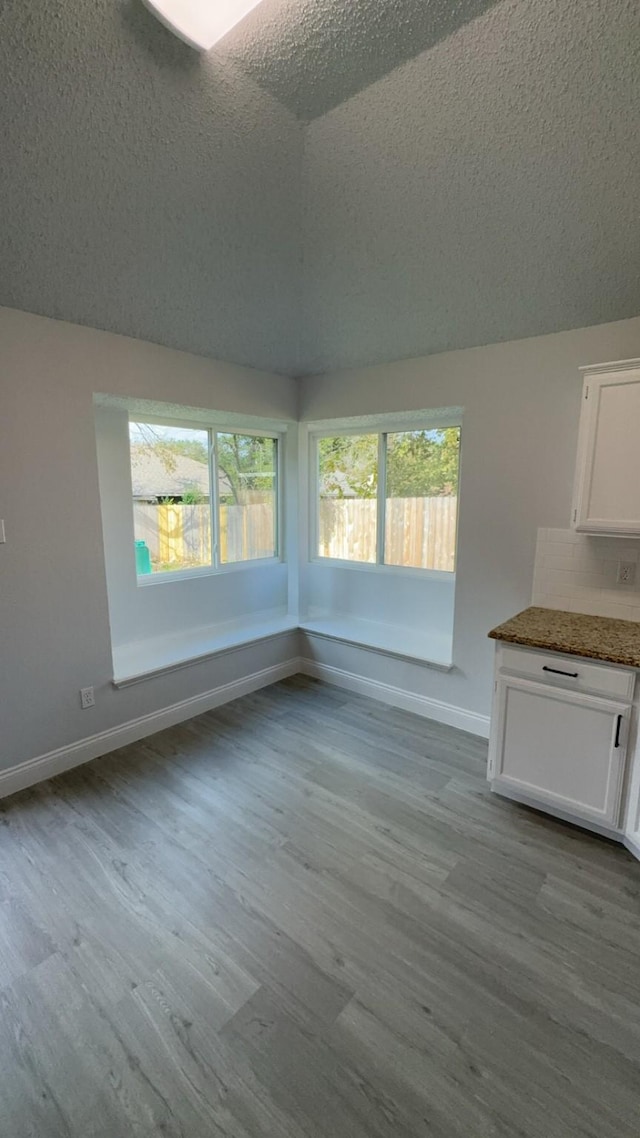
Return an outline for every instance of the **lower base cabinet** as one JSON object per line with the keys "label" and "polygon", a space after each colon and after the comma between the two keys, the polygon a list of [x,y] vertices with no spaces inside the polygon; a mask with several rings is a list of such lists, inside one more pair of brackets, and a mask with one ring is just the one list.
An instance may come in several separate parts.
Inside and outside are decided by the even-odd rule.
{"label": "lower base cabinet", "polygon": [[634,855],[640,860],[640,755],[637,747],[635,761],[632,766],[624,821],[624,836],[625,844]]}
{"label": "lower base cabinet", "polygon": [[[625,799],[630,803],[627,773],[627,748],[630,736],[635,672],[579,659],[497,644],[495,690],[489,750],[488,777],[495,791],[614,836],[620,833],[630,820],[629,805],[623,818]],[[639,775],[637,837],[640,848],[640,779]]]}
{"label": "lower base cabinet", "polygon": [[578,692],[549,687],[524,678],[499,676],[497,692],[497,721],[490,762],[490,776],[497,789],[519,790],[545,804],[556,807],[578,818],[597,822],[616,829],[619,825],[630,706]]}

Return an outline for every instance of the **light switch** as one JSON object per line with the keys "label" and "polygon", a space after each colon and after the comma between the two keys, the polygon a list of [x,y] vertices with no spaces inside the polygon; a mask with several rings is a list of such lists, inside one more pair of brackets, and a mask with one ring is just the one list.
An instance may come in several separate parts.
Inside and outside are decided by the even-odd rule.
{"label": "light switch", "polygon": [[5,528],[5,524],[3,519],[0,519],[0,543],[6,543]]}

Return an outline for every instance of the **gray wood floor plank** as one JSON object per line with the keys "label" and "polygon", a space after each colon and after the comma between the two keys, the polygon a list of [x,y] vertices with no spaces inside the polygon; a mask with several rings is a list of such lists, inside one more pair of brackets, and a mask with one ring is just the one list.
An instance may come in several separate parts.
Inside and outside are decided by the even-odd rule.
{"label": "gray wood floor plank", "polygon": [[640,1132],[640,869],[623,849],[490,794],[484,779],[485,741],[302,677],[291,678],[0,803],[0,1133],[7,1138],[264,1138],[636,1138]]}

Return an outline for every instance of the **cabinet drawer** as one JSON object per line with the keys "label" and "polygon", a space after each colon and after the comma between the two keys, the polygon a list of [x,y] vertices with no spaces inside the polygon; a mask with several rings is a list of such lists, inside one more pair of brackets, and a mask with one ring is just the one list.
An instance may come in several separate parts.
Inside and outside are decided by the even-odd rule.
{"label": "cabinet drawer", "polygon": [[635,682],[635,674],[633,670],[596,662],[579,657],[501,645],[499,660],[500,672],[525,676],[556,686],[561,686],[570,690],[591,692],[628,701],[632,700]]}

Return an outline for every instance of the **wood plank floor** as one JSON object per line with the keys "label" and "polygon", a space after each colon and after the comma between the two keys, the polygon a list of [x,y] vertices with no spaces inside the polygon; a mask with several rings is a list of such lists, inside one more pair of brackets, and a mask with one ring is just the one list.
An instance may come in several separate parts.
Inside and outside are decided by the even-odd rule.
{"label": "wood plank floor", "polygon": [[640,1131],[640,867],[620,848],[490,795],[484,779],[486,744],[476,738],[297,676],[79,769],[0,804],[0,1133],[3,1138],[222,1138],[489,1138],[637,1138]]}

